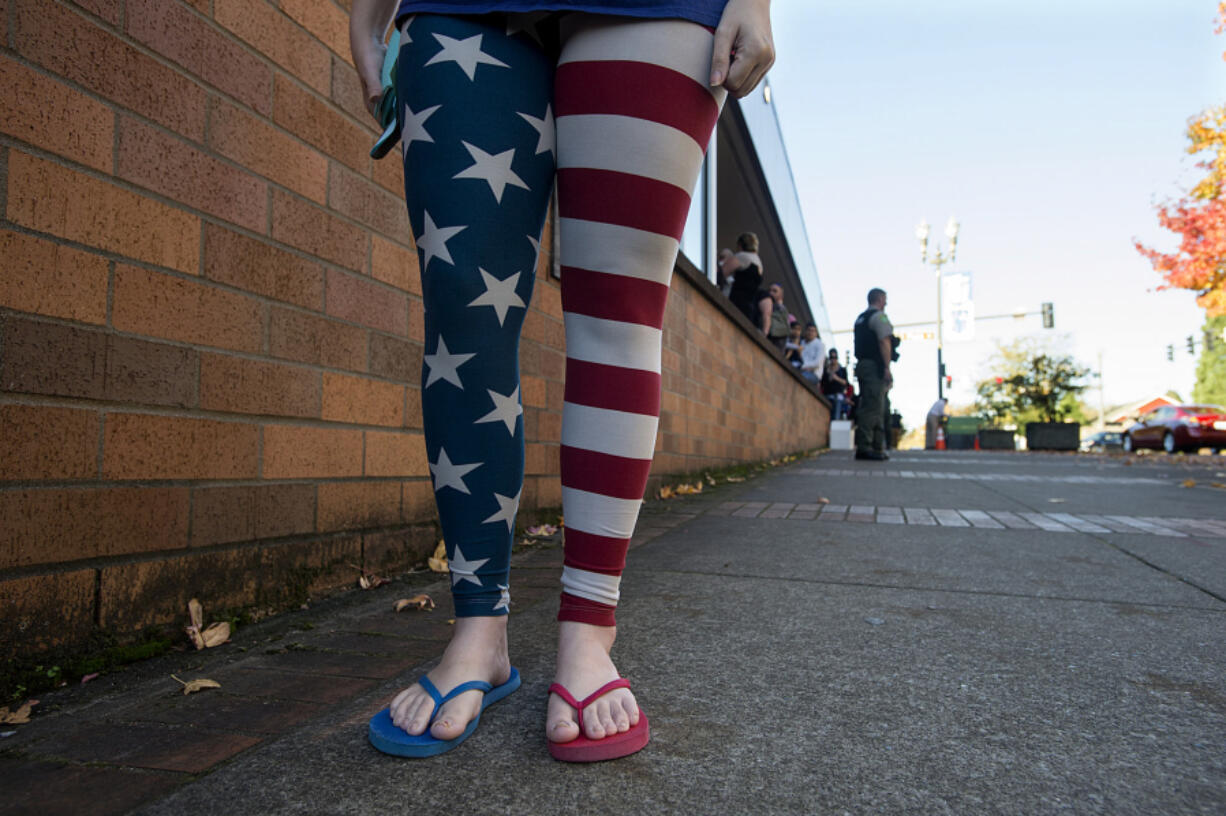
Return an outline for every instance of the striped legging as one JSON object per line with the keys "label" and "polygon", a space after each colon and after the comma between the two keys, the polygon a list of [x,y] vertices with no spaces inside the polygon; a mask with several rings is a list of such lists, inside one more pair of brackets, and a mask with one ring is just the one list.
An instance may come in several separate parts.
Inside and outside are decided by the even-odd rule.
{"label": "striped legging", "polygon": [[514,521],[523,486],[524,436],[518,365],[519,337],[533,285],[537,254],[556,169],[560,222],[562,297],[567,351],[560,465],[566,537],[560,620],[613,626],[621,574],[652,460],[659,412],[661,339],[665,304],[678,245],[705,150],[723,101],[723,90],[706,87],[713,35],[697,24],[673,20],[639,20],[572,13],[549,15],[415,16],[404,27],[397,79],[402,107],[406,200],[419,254],[425,310],[422,410],[428,458],[449,561],[457,616],[505,615],[510,601],[508,573]]}

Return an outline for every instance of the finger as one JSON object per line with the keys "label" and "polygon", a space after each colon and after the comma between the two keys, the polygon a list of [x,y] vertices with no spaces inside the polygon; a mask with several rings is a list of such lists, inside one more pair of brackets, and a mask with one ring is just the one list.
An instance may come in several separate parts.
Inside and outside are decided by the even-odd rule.
{"label": "finger", "polygon": [[723,84],[728,76],[732,47],[736,34],[735,30],[721,26],[716,30],[713,47],[711,73],[709,83],[712,87],[717,87]]}

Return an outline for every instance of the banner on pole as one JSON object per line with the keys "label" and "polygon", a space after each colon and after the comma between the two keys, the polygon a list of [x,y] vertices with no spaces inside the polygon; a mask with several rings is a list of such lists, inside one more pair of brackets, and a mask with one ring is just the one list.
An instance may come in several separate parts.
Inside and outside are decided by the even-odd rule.
{"label": "banner on pole", "polygon": [[943,290],[942,294],[943,306],[944,339],[949,343],[973,341],[975,319],[972,292],[972,272],[958,272],[945,274],[942,279]]}

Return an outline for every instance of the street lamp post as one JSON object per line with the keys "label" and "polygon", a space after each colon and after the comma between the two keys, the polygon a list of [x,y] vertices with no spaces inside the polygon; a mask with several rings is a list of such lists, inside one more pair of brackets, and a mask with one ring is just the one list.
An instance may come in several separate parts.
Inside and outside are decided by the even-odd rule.
{"label": "street lamp post", "polygon": [[944,233],[949,242],[949,254],[945,255],[942,247],[938,244],[935,255],[929,259],[928,242],[930,227],[926,220],[922,220],[918,226],[915,233],[920,243],[921,262],[934,265],[937,288],[937,334],[938,399],[943,399],[944,384],[943,345],[943,318],[941,276],[941,270],[944,265],[955,261],[960,224],[952,215],[948,221]]}

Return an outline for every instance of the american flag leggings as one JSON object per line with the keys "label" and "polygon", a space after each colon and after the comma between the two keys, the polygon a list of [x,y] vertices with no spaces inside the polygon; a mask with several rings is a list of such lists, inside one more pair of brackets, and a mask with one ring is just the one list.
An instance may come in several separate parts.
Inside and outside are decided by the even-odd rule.
{"label": "american flag leggings", "polygon": [[558,15],[416,16],[403,27],[397,77],[402,119],[406,201],[418,250],[425,310],[421,396],[426,450],[449,561],[457,616],[506,615],[510,601],[509,562],[515,518],[524,482],[524,425],[519,372],[519,338],[532,292],[539,242],[557,173],[566,362],[560,460],[565,543],[559,620],[614,626],[621,574],[652,461],[660,406],[662,325],[670,280],[694,185],[724,98],[722,90],[707,87],[713,34],[697,24],[678,20],[647,20],[572,13]]}

